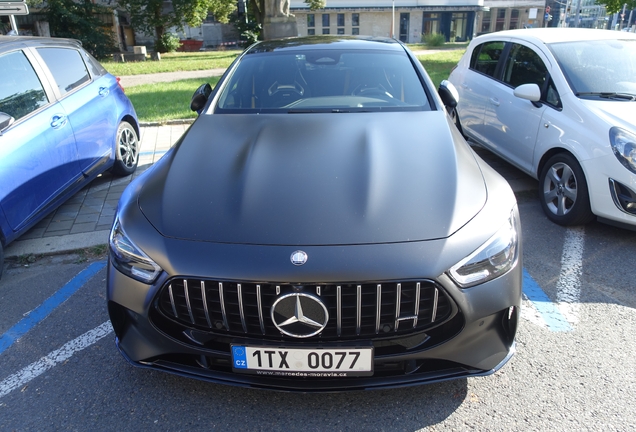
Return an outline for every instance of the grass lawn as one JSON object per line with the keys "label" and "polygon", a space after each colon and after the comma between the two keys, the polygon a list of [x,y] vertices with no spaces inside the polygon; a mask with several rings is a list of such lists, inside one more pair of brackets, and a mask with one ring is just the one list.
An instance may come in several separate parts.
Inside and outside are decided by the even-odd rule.
{"label": "grass lawn", "polygon": [[[143,85],[126,88],[126,93],[134,105],[140,120],[144,122],[161,122],[169,120],[195,118],[196,114],[189,109],[190,102],[193,92],[202,84],[208,81],[214,88],[220,77],[211,77],[207,79],[191,79],[172,82]],[[451,70],[457,63],[465,50],[452,50],[452,51],[423,55],[418,57],[428,72],[436,87],[442,80],[447,78]],[[163,58],[160,62],[150,62],[157,63],[164,62]],[[196,53],[197,57],[203,53]],[[192,70],[190,69],[176,69],[180,70]],[[229,52],[225,52],[226,57]]]}
{"label": "grass lawn", "polygon": [[418,58],[428,73],[437,88],[442,80],[447,79],[451,70],[458,62],[465,51],[465,50],[458,50],[427,55],[418,56]]}
{"label": "grass lawn", "polygon": [[165,83],[148,84],[126,88],[126,94],[132,102],[134,107],[141,122],[163,122],[169,120],[195,118],[197,113],[190,111],[190,103],[193,93],[201,84],[208,83],[214,87],[218,81],[220,77],[212,77],[208,78],[182,80],[173,82]]}
{"label": "grass lawn", "polygon": [[225,51],[181,52],[169,53],[161,54],[161,61],[154,61],[150,60],[139,62],[116,63],[111,60],[101,61],[101,64],[112,74],[116,76],[147,74],[153,73],[168,72],[203,70],[221,68],[227,68],[231,63],[242,51],[238,50],[227,50]]}

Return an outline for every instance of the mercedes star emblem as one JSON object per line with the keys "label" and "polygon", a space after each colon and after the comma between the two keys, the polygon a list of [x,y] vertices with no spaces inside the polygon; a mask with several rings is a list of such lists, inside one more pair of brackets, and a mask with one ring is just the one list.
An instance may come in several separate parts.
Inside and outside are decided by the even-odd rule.
{"label": "mercedes star emblem", "polygon": [[284,295],[278,298],[271,307],[271,318],[276,328],[284,334],[292,337],[301,338],[307,338],[318,334],[326,327],[329,316],[328,311],[325,305],[318,297],[306,293],[298,292]]}
{"label": "mercedes star emblem", "polygon": [[304,251],[298,250],[294,252],[293,252],[290,258],[292,263],[297,266],[301,266],[307,262],[308,256]]}

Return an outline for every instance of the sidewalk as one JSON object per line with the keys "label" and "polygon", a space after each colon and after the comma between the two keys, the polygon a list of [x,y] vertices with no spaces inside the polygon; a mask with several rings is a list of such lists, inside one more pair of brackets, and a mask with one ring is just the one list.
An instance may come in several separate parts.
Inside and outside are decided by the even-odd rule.
{"label": "sidewalk", "polygon": [[[131,176],[123,177],[114,177],[109,173],[103,174],[75,195],[50,215],[6,248],[5,254],[8,259],[28,255],[61,253],[83,248],[106,244],[119,198],[126,186],[137,176],[159,159],[177,140],[188,128],[189,124],[177,124],[175,125],[149,126],[141,127],[141,150],[138,170]],[[536,181],[486,150],[475,148],[476,152],[507,179],[516,193],[534,190],[538,187]]]}

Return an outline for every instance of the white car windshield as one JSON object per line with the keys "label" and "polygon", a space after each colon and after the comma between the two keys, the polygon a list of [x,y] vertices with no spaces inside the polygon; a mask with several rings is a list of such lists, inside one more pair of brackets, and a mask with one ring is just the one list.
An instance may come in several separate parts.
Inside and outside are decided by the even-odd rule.
{"label": "white car windshield", "polygon": [[636,95],[636,40],[599,40],[559,43],[550,44],[550,47],[573,91],[578,97],[597,97],[634,99]]}
{"label": "white car windshield", "polygon": [[246,55],[240,62],[222,91],[215,112],[222,113],[270,112],[275,113],[331,112],[422,110],[430,109],[428,98],[415,68],[406,54],[380,51],[307,50],[278,53],[256,53]]}

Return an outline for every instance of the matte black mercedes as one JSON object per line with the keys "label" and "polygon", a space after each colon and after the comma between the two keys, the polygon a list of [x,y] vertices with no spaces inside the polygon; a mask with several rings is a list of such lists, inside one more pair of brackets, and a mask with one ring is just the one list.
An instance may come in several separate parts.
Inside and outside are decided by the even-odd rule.
{"label": "matte black mercedes", "polygon": [[205,84],[194,94],[191,107],[201,115],[167,154],[132,183],[122,196],[111,234],[107,288],[108,308],[120,353],[133,364],[219,383],[304,392],[397,387],[493,373],[512,357],[519,314],[522,274],[519,217],[515,197],[507,183],[469,148],[447,113],[457,103],[453,86],[444,82],[437,91],[419,62],[403,44],[387,39],[318,37],[259,43],[248,49],[233,63],[214,90]]}

